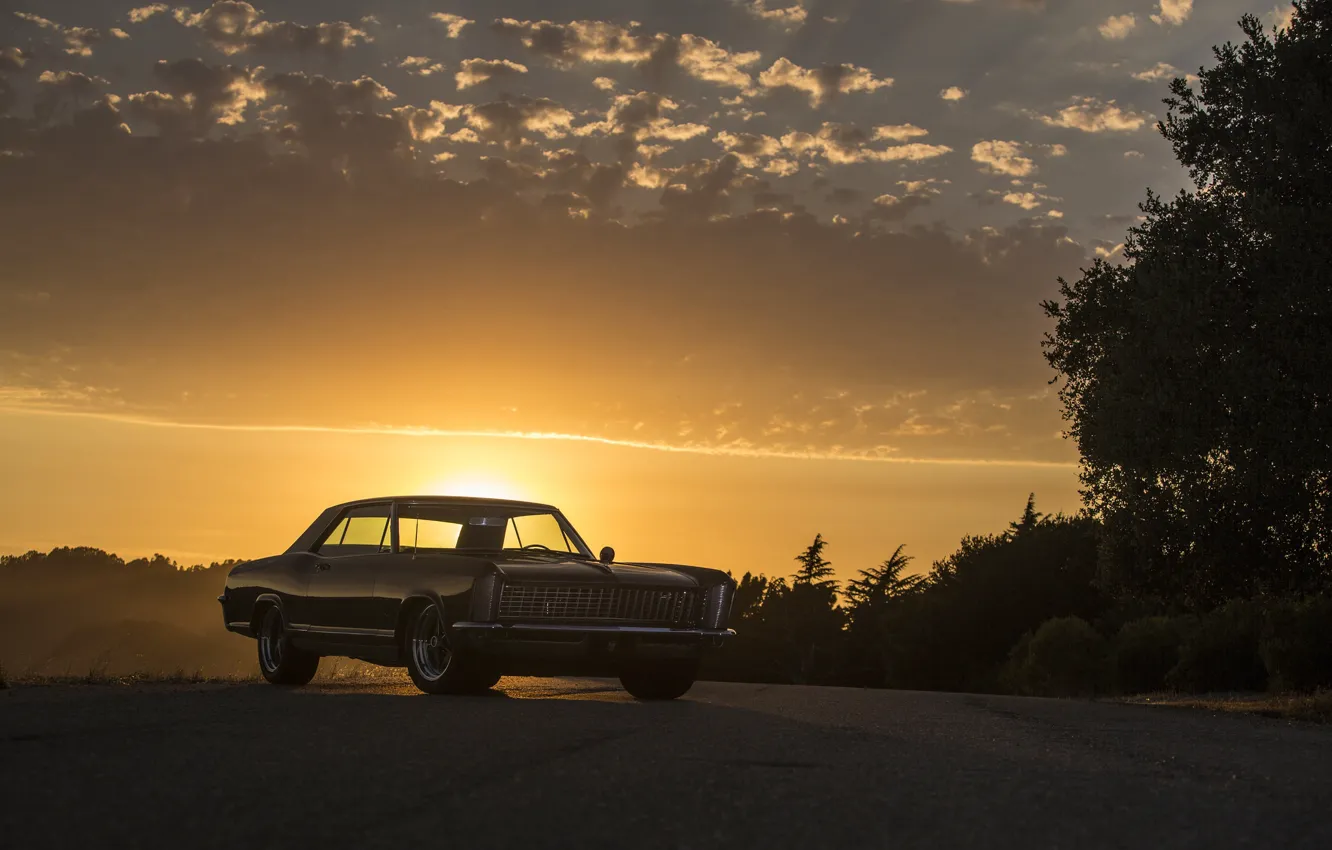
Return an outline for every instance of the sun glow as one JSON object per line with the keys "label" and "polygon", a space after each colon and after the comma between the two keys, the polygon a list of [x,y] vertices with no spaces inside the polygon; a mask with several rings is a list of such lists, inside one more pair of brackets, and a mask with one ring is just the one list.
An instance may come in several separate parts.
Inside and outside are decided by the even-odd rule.
{"label": "sun glow", "polygon": [[490,473],[464,473],[435,481],[428,485],[425,492],[426,495],[440,495],[478,497],[523,500],[531,498],[520,487],[510,480]]}

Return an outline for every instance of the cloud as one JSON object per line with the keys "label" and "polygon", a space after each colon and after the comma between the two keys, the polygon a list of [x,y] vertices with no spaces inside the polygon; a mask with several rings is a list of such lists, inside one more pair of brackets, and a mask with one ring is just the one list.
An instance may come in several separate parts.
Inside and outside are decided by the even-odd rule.
{"label": "cloud", "polygon": [[698,123],[677,123],[668,115],[679,108],[675,101],[658,93],[644,91],[615,96],[602,121],[590,123],[579,127],[576,132],[584,136],[599,134],[612,137],[620,162],[630,163],[640,150],[644,140],[652,138],[679,141],[698,137],[709,131],[707,125]]}
{"label": "cloud", "polygon": [[759,74],[758,81],[760,86],[767,89],[788,88],[804,92],[808,95],[812,106],[818,107],[840,94],[856,92],[871,92],[893,85],[892,78],[878,78],[868,69],[848,64],[825,64],[816,69],[806,69],[783,57],[778,59],[766,70]]}
{"label": "cloud", "polygon": [[617,86],[616,82],[611,78],[603,76],[599,76],[592,81],[594,87],[602,91],[613,91]]}
{"label": "cloud", "polygon": [[573,113],[552,99],[522,96],[506,96],[497,101],[466,107],[464,113],[468,126],[476,132],[481,139],[501,143],[509,147],[517,147],[530,135],[539,135],[548,139],[563,138],[569,134],[574,118]]}
{"label": "cloud", "polygon": [[820,155],[833,164],[844,164],[868,162],[918,161],[932,159],[950,153],[952,149],[946,146],[915,143],[896,145],[881,149],[869,148],[870,136],[853,125],[830,122],[825,122],[817,133],[813,134],[801,131],[791,131],[781,137],[782,147],[797,157],[812,157]]}
{"label": "cloud", "polygon": [[1118,106],[1114,100],[1104,101],[1091,97],[1078,98],[1074,104],[1060,110],[1055,116],[1035,115],[1041,122],[1049,126],[1076,129],[1088,133],[1111,132],[1133,132],[1142,128],[1152,116]]}
{"label": "cloud", "polygon": [[721,131],[713,139],[728,152],[735,154],[744,168],[757,168],[763,158],[777,156],[782,150],[782,143],[777,139],[768,135],[745,133],[733,133],[729,131]]}
{"label": "cloud", "polygon": [[430,58],[422,56],[406,56],[397,66],[413,75],[425,77],[440,73],[446,70],[446,66],[442,63],[434,62]]}
{"label": "cloud", "polygon": [[169,9],[167,3],[154,3],[149,5],[131,9],[128,13],[127,17],[131,23],[138,24],[143,22],[156,15],[164,13]]}
{"label": "cloud", "polygon": [[1183,23],[1190,17],[1194,0],[1160,0],[1157,14],[1151,15],[1151,20],[1159,25],[1179,25]]}
{"label": "cloud", "polygon": [[563,24],[546,21],[531,21],[503,18],[495,20],[491,27],[495,32],[516,37],[530,51],[562,67],[571,67],[576,64],[627,64],[655,74],[673,66],[697,80],[749,91],[754,81],[745,69],[760,60],[759,52],[731,52],[707,38],[690,34],[675,36],[664,33],[647,34],[639,31],[637,22],[626,26],[602,21],[575,21]]}
{"label": "cloud", "polygon": [[872,136],[873,140],[885,140],[897,142],[903,142],[911,139],[928,135],[928,131],[911,124],[887,125],[875,127]]}
{"label": "cloud", "polygon": [[979,142],[972,146],[971,159],[984,166],[991,172],[1016,177],[1026,177],[1035,173],[1037,169],[1033,160],[1024,154],[1024,146],[1018,142],[994,140]]}
{"label": "cloud", "polygon": [[14,12],[15,16],[42,29],[49,30],[59,39],[61,48],[66,54],[83,57],[92,56],[94,46],[103,40],[103,35],[100,30],[84,27],[67,27],[35,14],[24,12]]}
{"label": "cloud", "polygon": [[1152,82],[1158,82],[1172,79],[1178,76],[1182,76],[1177,68],[1168,63],[1163,62],[1159,62],[1151,68],[1132,74],[1133,78],[1138,80]]}
{"label": "cloud", "polygon": [[161,135],[183,135],[196,138],[206,135],[217,125],[235,126],[244,122],[247,107],[267,99],[267,88],[260,78],[263,68],[243,68],[231,65],[211,66],[198,59],[185,59],[173,61],[161,60],[154,65],[153,76],[164,89],[132,94],[128,99],[128,111],[132,116],[152,122]]}
{"label": "cloud", "polygon": [[1124,40],[1135,28],[1137,23],[1136,16],[1131,13],[1115,16],[1110,16],[1097,27],[1103,38],[1110,40]]}
{"label": "cloud", "polygon": [[200,31],[213,47],[228,56],[251,50],[278,52],[304,52],[317,50],[331,54],[338,54],[372,38],[364,31],[344,21],[325,22],[310,26],[285,21],[271,22],[262,19],[261,14],[253,5],[243,0],[216,0],[206,10],[194,14],[184,7],[173,10],[174,17],[183,26]]}
{"label": "cloud", "polygon": [[967,91],[957,86],[952,86],[942,90],[939,95],[942,100],[949,101],[959,101],[963,99],[968,95]]}
{"label": "cloud", "polygon": [[460,64],[460,69],[455,75],[457,89],[461,90],[484,83],[496,78],[513,76],[528,73],[527,66],[508,60],[492,60],[473,58],[463,60]]}
{"label": "cloud", "polygon": [[919,181],[900,181],[896,184],[904,188],[900,194],[883,194],[876,197],[870,210],[867,214],[867,219],[882,221],[900,221],[916,210],[929,205],[941,192],[935,185],[940,182],[932,179]]}
{"label": "cloud", "polygon": [[437,12],[430,15],[431,19],[445,25],[447,37],[451,39],[455,39],[459,38],[464,28],[476,21],[467,19],[459,15],[450,13],[441,13]]}
{"label": "cloud", "polygon": [[1122,156],[1126,159],[1139,159],[1144,158],[1144,154],[1142,152],[1135,150],[1126,150]]}
{"label": "cloud", "polygon": [[796,29],[803,25],[807,18],[808,14],[801,1],[793,5],[784,7],[774,8],[769,8],[767,0],[735,0],[747,13],[756,18],[776,24],[789,31]]}
{"label": "cloud", "polygon": [[1286,29],[1290,24],[1295,12],[1295,7],[1293,3],[1287,2],[1288,3],[1275,5],[1267,14],[1263,16],[1268,25],[1279,30]]}

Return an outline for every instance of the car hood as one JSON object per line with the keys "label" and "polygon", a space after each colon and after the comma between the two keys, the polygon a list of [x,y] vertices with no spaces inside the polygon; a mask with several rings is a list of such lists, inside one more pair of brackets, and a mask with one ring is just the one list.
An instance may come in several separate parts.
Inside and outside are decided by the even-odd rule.
{"label": "car hood", "polygon": [[577,560],[497,560],[493,562],[505,578],[517,581],[592,584],[614,584],[632,586],[673,587],[696,587],[697,583],[691,576],[664,566],[624,564],[614,564],[604,567]]}

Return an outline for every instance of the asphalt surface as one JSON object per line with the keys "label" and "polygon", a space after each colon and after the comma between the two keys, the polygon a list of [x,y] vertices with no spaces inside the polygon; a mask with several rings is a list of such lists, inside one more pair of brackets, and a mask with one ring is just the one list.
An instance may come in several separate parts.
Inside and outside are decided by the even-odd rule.
{"label": "asphalt surface", "polygon": [[505,679],[493,695],[426,698],[405,684],[325,685],[290,691],[265,685],[27,687],[0,692],[0,845],[11,848],[64,847],[300,848],[449,847],[711,847],[1332,848],[1332,729],[1287,722],[1144,706],[951,694],[701,683],[683,701],[637,704],[609,681]]}

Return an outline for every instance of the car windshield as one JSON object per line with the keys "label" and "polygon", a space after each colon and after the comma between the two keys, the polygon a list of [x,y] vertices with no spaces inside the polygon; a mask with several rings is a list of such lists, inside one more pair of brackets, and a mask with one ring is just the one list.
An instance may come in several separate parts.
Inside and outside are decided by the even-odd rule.
{"label": "car windshield", "polygon": [[397,526],[399,551],[417,553],[509,552],[536,557],[552,554],[589,558],[591,554],[568,522],[557,512],[535,508],[478,504],[399,504]]}

